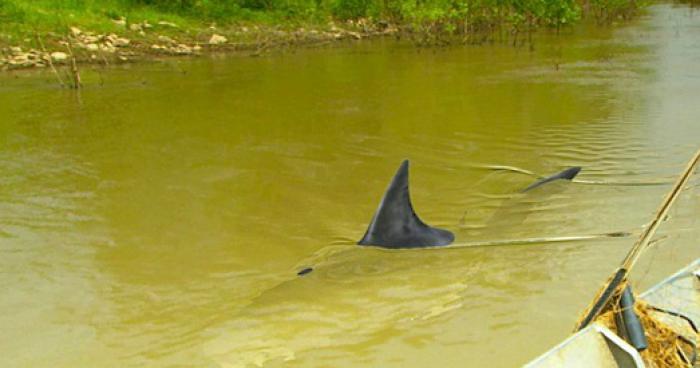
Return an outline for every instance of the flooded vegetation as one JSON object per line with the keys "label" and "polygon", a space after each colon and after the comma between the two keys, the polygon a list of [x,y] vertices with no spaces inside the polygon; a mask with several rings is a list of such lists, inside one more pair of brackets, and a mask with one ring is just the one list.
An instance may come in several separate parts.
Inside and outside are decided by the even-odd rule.
{"label": "flooded vegetation", "polygon": [[[7,367],[211,366],[216,367],[451,367],[474,366],[511,367],[523,364],[565,338],[606,277],[618,265],[699,143],[697,91],[700,87],[700,17],[686,4],[659,4],[629,22],[609,28],[583,24],[561,33],[533,33],[534,49],[514,47],[508,43],[420,48],[405,39],[386,38],[250,57],[225,54],[82,69],[82,90],[61,89],[50,69],[36,69],[0,74],[0,328],[0,356]],[[405,158],[411,161],[411,199],[424,222],[455,234],[448,247],[397,250],[358,245],[393,173]],[[631,278],[635,290],[642,290],[699,257],[697,217],[700,206],[697,174],[659,231],[658,245],[642,257]],[[537,179],[581,166],[573,180],[556,180],[525,192]]]}

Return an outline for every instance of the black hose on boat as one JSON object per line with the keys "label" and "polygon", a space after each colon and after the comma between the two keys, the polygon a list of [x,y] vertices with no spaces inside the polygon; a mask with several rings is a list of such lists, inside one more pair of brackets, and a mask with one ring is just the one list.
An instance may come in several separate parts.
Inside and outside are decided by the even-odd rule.
{"label": "black hose on boat", "polygon": [[638,351],[643,351],[648,347],[648,343],[642,323],[634,310],[634,305],[635,301],[631,288],[628,284],[622,292],[619,302],[620,311],[615,312],[615,320],[619,335],[623,337],[627,341]]}

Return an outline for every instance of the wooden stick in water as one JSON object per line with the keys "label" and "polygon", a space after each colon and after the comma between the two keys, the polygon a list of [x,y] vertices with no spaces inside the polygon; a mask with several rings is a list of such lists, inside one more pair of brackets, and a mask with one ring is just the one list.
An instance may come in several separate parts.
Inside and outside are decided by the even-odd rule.
{"label": "wooden stick in water", "polygon": [[81,89],[82,86],[80,74],[77,65],[76,58],[73,52],[71,45],[71,41],[68,39],[66,46],[68,50],[71,57],[71,69],[72,77],[73,81],[72,88],[77,90]]}
{"label": "wooden stick in water", "polygon": [[51,55],[47,52],[42,40],[38,33],[38,32],[35,31],[35,36],[43,52],[47,57],[47,62],[58,81],[61,86],[61,87],[65,88],[65,84],[60,76],[53,63]]}
{"label": "wooden stick in water", "polygon": [[627,275],[638,259],[642,251],[648,247],[651,240],[661,223],[687,183],[694,170],[700,161],[700,150],[698,150],[690,161],[670,192],[666,196],[662,204],[657,211],[653,221],[644,230],[620,266],[609,280],[601,292],[592,303],[590,309],[577,325],[576,330],[580,330],[584,328],[594,320],[610,303],[613,298],[619,296],[619,292],[623,289],[627,282]]}
{"label": "wooden stick in water", "polygon": [[642,233],[633,247],[624,260],[621,267],[628,270],[635,264],[643,250],[647,248],[650,241],[670,209],[686,185],[694,170],[700,160],[700,150],[698,150],[676,182],[671,192],[669,192],[659,208],[653,220],[650,224]]}

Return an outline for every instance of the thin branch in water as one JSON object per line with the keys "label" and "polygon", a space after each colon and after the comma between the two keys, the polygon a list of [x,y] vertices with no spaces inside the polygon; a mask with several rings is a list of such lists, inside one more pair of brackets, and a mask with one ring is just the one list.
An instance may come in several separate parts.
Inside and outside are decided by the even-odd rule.
{"label": "thin branch in water", "polygon": [[51,69],[62,88],[66,88],[66,86],[60,75],[57,70],[53,64],[51,55],[48,53],[39,34],[35,30],[35,35],[36,39],[42,50],[43,54],[47,57],[47,61]]}
{"label": "thin branch in water", "polygon": [[77,64],[75,56],[72,49],[70,40],[69,39],[66,45],[68,50],[71,57],[71,70],[73,81],[73,89],[79,90],[82,86],[81,79],[77,66]]}

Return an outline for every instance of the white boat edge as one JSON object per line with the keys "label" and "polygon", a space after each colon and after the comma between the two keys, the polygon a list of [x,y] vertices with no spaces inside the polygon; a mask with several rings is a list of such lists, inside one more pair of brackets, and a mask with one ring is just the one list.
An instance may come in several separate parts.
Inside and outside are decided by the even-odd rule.
{"label": "white boat edge", "polygon": [[[599,324],[593,324],[573,335],[524,366],[530,368],[569,367],[573,368],[584,367],[604,367],[619,368],[646,367],[639,352],[609,329]],[[655,306],[681,314],[693,320],[696,326],[700,324],[700,258],[638,296],[639,298]],[[680,322],[670,315],[662,315],[672,325],[676,325]]]}

